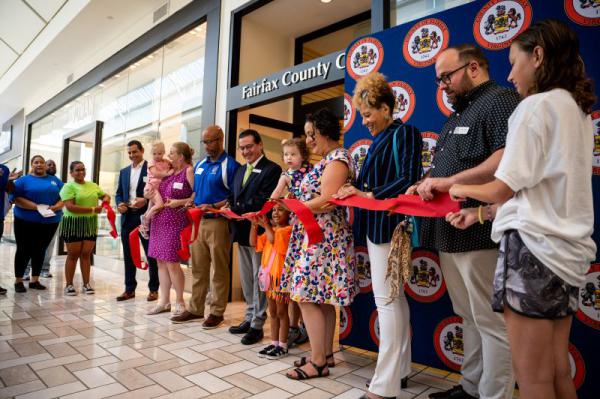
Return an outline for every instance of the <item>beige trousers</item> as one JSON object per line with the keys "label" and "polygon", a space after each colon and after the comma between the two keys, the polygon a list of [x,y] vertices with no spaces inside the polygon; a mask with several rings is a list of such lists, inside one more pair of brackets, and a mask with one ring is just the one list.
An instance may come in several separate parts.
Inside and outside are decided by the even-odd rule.
{"label": "beige trousers", "polygon": [[217,316],[223,316],[227,305],[230,283],[230,274],[229,265],[230,261],[231,241],[229,223],[227,219],[221,217],[212,219],[202,218],[197,240],[192,245],[192,274],[193,278],[192,295],[189,305],[189,311],[196,315],[204,315],[206,297],[210,285],[211,293],[210,314]]}

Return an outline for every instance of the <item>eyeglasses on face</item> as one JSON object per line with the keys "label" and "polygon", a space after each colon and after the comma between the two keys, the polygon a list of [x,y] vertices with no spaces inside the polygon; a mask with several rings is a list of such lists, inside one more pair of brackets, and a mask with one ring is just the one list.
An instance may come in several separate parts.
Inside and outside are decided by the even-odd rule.
{"label": "eyeglasses on face", "polygon": [[464,68],[465,68],[470,65],[470,62],[467,63],[452,71],[446,73],[442,73],[440,76],[435,78],[436,85],[440,86],[443,83],[447,85],[450,84],[451,80],[453,74]]}
{"label": "eyeglasses on face", "polygon": [[218,142],[220,139],[221,138],[217,138],[213,139],[209,139],[203,140],[201,142],[205,145],[209,145],[214,142]]}
{"label": "eyeglasses on face", "polygon": [[253,143],[243,146],[239,146],[238,149],[242,152],[251,150],[256,144],[257,143]]}

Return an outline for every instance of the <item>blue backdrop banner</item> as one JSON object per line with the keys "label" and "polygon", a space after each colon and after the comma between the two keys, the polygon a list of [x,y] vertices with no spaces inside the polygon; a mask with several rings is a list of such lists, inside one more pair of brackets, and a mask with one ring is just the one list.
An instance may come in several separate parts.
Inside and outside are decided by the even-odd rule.
{"label": "blue backdrop banner", "polygon": [[[373,71],[379,71],[386,76],[396,95],[395,116],[420,129],[424,140],[423,153],[423,166],[427,171],[434,155],[438,134],[452,109],[445,96],[436,86],[434,64],[436,55],[451,44],[476,43],[483,48],[490,62],[490,77],[501,85],[513,87],[507,80],[509,72],[508,49],[513,39],[535,21],[548,18],[564,20],[577,31],[587,72],[596,82],[600,82],[600,0],[492,0],[473,2],[365,37],[356,40],[347,48],[344,108],[344,140],[358,169],[363,162],[372,138],[351,103],[351,96],[357,79]],[[416,248],[413,253],[413,272],[405,289],[411,310],[412,354],[414,362],[452,371],[460,371],[463,355],[461,319],[454,314],[446,290],[439,258],[436,252],[425,248]],[[600,398],[600,382],[592,376],[600,376],[600,264],[597,259],[591,266],[585,283],[580,289],[579,312],[574,320],[570,340],[570,358],[572,374],[580,398]],[[356,254],[360,277],[360,293],[352,305],[342,309],[340,321],[340,343],[376,352],[379,341],[377,314],[370,281],[370,264],[366,246],[356,246]],[[593,189],[594,193],[594,204],[600,204],[600,108],[597,102],[593,115],[595,140]],[[596,207],[594,240],[600,249],[600,205]],[[357,243],[364,242],[364,237],[357,237]]]}

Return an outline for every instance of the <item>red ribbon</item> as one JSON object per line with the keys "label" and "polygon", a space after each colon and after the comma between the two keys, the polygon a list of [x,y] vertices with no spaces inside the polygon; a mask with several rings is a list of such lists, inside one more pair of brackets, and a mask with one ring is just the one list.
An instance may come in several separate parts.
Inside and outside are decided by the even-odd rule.
{"label": "red ribbon", "polygon": [[107,218],[111,226],[110,236],[111,235],[115,240],[118,236],[116,228],[116,216],[114,211],[110,206],[110,205],[107,201],[103,201],[101,205],[106,211],[107,215]]}
{"label": "red ribbon", "polygon": [[308,245],[313,245],[321,242],[324,238],[323,232],[321,228],[318,224],[311,210],[300,201],[296,199],[290,198],[281,200],[291,211],[295,213],[304,226],[308,239]]}
{"label": "red ribbon", "polygon": [[[190,252],[189,247],[197,238],[200,226],[200,222],[204,212],[198,208],[193,208],[188,210],[187,211],[187,215],[191,222],[181,231],[180,238],[181,247],[178,251],[178,255],[182,260],[187,261],[191,256]],[[193,232],[193,238],[191,237]]]}
{"label": "red ribbon", "polygon": [[148,265],[146,262],[142,262],[141,257],[140,245],[139,232],[139,226],[130,232],[129,236],[129,240],[130,252],[132,260],[135,266],[140,269],[144,270],[148,269]]}
{"label": "red ribbon", "polygon": [[356,196],[351,196],[344,199],[333,199],[328,202],[333,204],[376,211],[390,211],[394,213],[399,213],[412,216],[429,217],[444,217],[451,212],[458,212],[460,209],[460,204],[452,200],[448,193],[444,193],[435,196],[431,201],[424,201],[417,195],[400,195],[396,198],[380,200],[376,199],[372,199]]}
{"label": "red ribbon", "polygon": [[[278,199],[288,208],[295,213],[304,226],[308,239],[308,244],[311,245],[317,244],[323,240],[323,233],[314,216],[311,210],[300,201],[296,199]],[[238,215],[229,209],[223,210],[213,210],[231,219],[238,220],[242,220],[267,214],[275,206],[276,202],[274,201],[267,201],[261,210],[256,212],[250,212],[243,215]]]}

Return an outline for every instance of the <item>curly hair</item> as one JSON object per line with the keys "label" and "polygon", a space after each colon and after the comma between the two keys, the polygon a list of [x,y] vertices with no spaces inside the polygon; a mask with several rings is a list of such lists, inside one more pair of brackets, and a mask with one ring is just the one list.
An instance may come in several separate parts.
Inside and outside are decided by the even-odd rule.
{"label": "curly hair", "polygon": [[316,130],[318,130],[320,135],[328,138],[335,141],[339,141],[341,135],[340,122],[337,116],[331,111],[327,109],[323,108],[312,114],[306,115],[306,122],[313,124]]}
{"label": "curly hair", "polygon": [[585,75],[585,66],[579,51],[579,41],[575,31],[562,21],[547,19],[536,22],[515,39],[513,43],[525,52],[532,53],[537,46],[541,47],[545,53],[540,67],[536,69],[534,86],[530,90],[530,94],[543,92],[558,88],[562,88],[570,92],[578,106],[587,114],[591,113],[592,107],[596,100],[593,90],[593,82]]}
{"label": "curly hair", "polygon": [[371,108],[380,109],[384,103],[388,106],[390,117],[393,113],[395,103],[395,99],[393,91],[383,74],[375,72],[365,76],[357,81],[357,83],[354,89],[352,101],[354,106],[360,111],[361,107],[364,105]]}
{"label": "curly hair", "polygon": [[289,139],[283,140],[281,144],[282,145],[282,149],[285,147],[296,147],[298,150],[303,160],[303,161],[307,161],[309,157],[309,153],[305,140],[301,138],[291,138]]}

